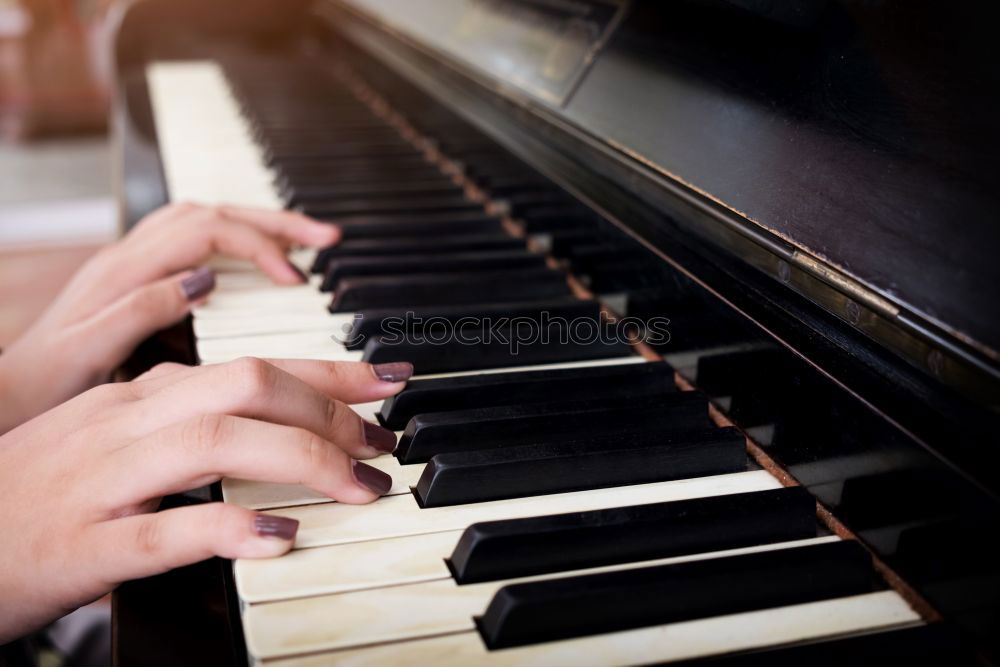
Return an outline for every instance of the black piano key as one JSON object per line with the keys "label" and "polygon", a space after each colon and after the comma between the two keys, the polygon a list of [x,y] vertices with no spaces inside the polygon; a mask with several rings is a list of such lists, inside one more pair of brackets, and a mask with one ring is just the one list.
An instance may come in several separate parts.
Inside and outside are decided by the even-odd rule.
{"label": "black piano key", "polygon": [[447,180],[402,182],[392,185],[381,183],[372,184],[364,183],[354,185],[338,183],[335,178],[331,180],[336,185],[299,185],[286,188],[283,194],[289,206],[296,207],[305,205],[311,202],[333,201],[368,197],[395,198],[414,196],[459,196],[463,194],[463,188]]}
{"label": "black piano key", "polygon": [[409,215],[398,214],[379,216],[354,216],[331,220],[339,226],[345,241],[372,239],[382,239],[417,235],[426,236],[441,236],[455,234],[496,234],[505,233],[502,223],[499,218],[489,216],[480,210],[434,215],[421,214]]}
{"label": "black piano key", "polygon": [[816,536],[815,500],[802,486],[763,491],[528,518],[477,523],[466,529],[448,560],[449,567],[456,581],[461,584],[498,580],[729,549],[809,538]]}
{"label": "black piano key", "polygon": [[490,649],[495,649],[784,606],[865,593],[874,590],[874,577],[869,554],[853,540],[652,567],[505,586],[496,593],[483,616],[476,619],[481,636]]}
{"label": "black piano key", "polygon": [[718,397],[731,396],[728,415],[743,427],[771,423],[787,403],[785,396],[794,386],[789,367],[788,353],[775,348],[764,348],[703,356],[698,359],[696,379],[698,386],[712,396]]}
{"label": "black piano key", "polygon": [[651,362],[589,367],[451,377],[411,381],[402,392],[384,400],[377,416],[380,422],[392,430],[401,430],[416,414],[548,401],[555,397],[565,400],[583,400],[668,392],[674,389],[674,369],[666,362]]}
{"label": "black piano key", "polygon": [[540,321],[546,316],[551,319],[560,318],[569,321],[587,318],[597,323],[600,319],[600,304],[596,301],[571,298],[562,298],[542,301],[485,303],[453,306],[428,306],[404,309],[366,310],[356,312],[351,328],[345,335],[345,345],[349,350],[362,349],[368,341],[390,333],[405,334],[421,334],[429,327],[437,334],[454,331],[456,327],[468,329],[481,329],[488,322],[490,326],[502,320],[506,322],[514,318]]}
{"label": "black piano key", "polygon": [[434,273],[480,271],[493,271],[519,269],[546,268],[546,256],[526,250],[483,251],[458,253],[401,255],[334,258],[328,263],[320,290],[331,291],[342,280],[349,277],[362,276],[414,275],[421,273]]}
{"label": "black piano key", "polygon": [[423,158],[398,158],[390,160],[376,158],[348,160],[304,160],[294,164],[283,165],[278,172],[276,182],[283,187],[293,187],[297,185],[364,182],[379,183],[392,183],[414,181],[422,181],[440,176],[440,172],[429,166]]}
{"label": "black piano key", "polygon": [[450,196],[412,197],[393,199],[385,199],[374,196],[363,198],[325,202],[324,201],[310,202],[301,207],[304,213],[312,217],[322,219],[353,215],[368,215],[415,212],[438,212],[477,211],[482,210],[482,204],[470,201],[463,195]]}
{"label": "black piano key", "polygon": [[446,412],[417,414],[406,426],[394,454],[404,464],[427,462],[436,454],[530,444],[568,442],[615,435],[626,442],[642,431],[669,429],[675,432],[688,432],[710,427],[707,398],[696,392],[673,392],[632,397],[584,401],[568,401],[482,408]]}
{"label": "black piano key", "polygon": [[[513,217],[520,217],[533,209],[538,210],[555,206],[562,207],[571,207],[575,202],[561,190],[554,189],[522,192],[508,196],[503,199]],[[573,209],[578,213],[584,209]]]}
{"label": "black piano key", "polygon": [[418,334],[388,334],[369,340],[364,347],[363,360],[373,364],[401,361],[410,361],[419,375],[493,368],[505,368],[529,365],[622,357],[633,354],[630,346],[614,337],[614,331],[596,319],[591,321],[595,328],[604,326],[609,333],[599,337],[576,340],[566,334],[570,326],[580,326],[579,318],[571,325],[555,324],[545,325],[523,318],[514,326],[475,330],[465,328],[457,332],[443,328],[434,328]]}
{"label": "black piano key", "polygon": [[683,434],[651,431],[635,437],[596,438],[578,442],[542,444],[438,454],[427,464],[414,490],[415,496],[422,507],[437,507],[504,499],[664,481],[746,471],[745,436],[730,426]]}
{"label": "black piano key", "polygon": [[359,157],[369,158],[376,156],[392,159],[396,157],[409,158],[420,156],[420,152],[411,145],[405,142],[382,145],[372,145],[365,149],[355,144],[348,144],[341,147],[336,144],[311,145],[305,144],[292,147],[288,146],[264,147],[262,152],[264,160],[268,165],[279,167],[284,164],[300,162],[304,160],[346,158],[351,159]]}
{"label": "black piano key", "polygon": [[513,250],[526,249],[525,239],[519,239],[502,232],[481,234],[468,234],[422,237],[408,237],[389,239],[370,239],[348,240],[337,245],[324,248],[318,252],[312,268],[313,273],[324,273],[330,260],[343,257],[360,257],[384,255],[427,254],[443,254],[459,252]]}
{"label": "black piano key", "polygon": [[540,210],[536,212],[528,211],[521,218],[522,227],[525,233],[532,234],[564,231],[583,231],[596,229],[596,222],[595,218],[582,216],[579,211],[571,210],[555,209],[557,210]]}
{"label": "black piano key", "polygon": [[369,276],[346,278],[334,286],[334,297],[330,307],[331,312],[350,312],[365,308],[401,308],[441,304],[467,304],[480,302],[485,298],[500,301],[517,301],[570,295],[570,290],[564,274],[548,269],[521,269],[508,271],[421,274],[410,276]]}
{"label": "black piano key", "polygon": [[412,145],[401,138],[384,138],[367,140],[327,139],[316,137],[280,137],[272,136],[267,139],[263,151],[265,158],[272,157],[278,160],[289,158],[294,159],[304,156],[343,157],[365,157],[375,155],[412,155],[419,154]]}

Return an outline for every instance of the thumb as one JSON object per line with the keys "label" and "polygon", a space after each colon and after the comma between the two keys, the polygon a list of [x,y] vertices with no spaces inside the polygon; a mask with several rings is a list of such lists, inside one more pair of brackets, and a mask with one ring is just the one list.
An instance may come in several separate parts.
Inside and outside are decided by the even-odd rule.
{"label": "thumb", "polygon": [[127,580],[150,576],[216,556],[224,558],[267,558],[279,556],[291,550],[298,527],[298,520],[256,512],[225,503],[208,503],[106,521],[92,526],[85,532],[80,551],[90,557],[85,562],[97,563],[103,572],[93,573],[111,585]]}
{"label": "thumb", "polygon": [[193,271],[188,271],[144,285],[129,292],[72,329],[72,335],[76,340],[85,341],[94,361],[109,372],[127,358],[138,344],[153,333],[177,322],[187,315],[193,305],[204,299],[215,286],[215,275],[212,270],[204,267]]}

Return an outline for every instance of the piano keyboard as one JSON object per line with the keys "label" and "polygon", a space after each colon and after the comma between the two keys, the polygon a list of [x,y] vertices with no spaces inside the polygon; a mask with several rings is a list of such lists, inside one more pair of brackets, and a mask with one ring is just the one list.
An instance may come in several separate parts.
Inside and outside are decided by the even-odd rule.
{"label": "piano keyboard", "polygon": [[[367,321],[412,309],[451,322],[467,314],[513,312],[530,318],[543,308],[590,309],[568,287],[563,274],[472,198],[454,176],[460,162],[475,181],[503,199],[526,233],[551,248],[589,238],[561,221],[580,217],[535,177],[476,133],[415,109],[421,133],[447,137],[435,143],[404,137],[388,112],[378,116],[343,83],[304,63],[239,65],[228,75],[214,62],[154,63],[148,73],[167,185],[172,200],[274,207],[292,206],[342,225],[345,241],[334,250],[292,253],[291,260],[304,271],[317,270],[306,285],[277,288],[248,264],[220,260],[217,291],[193,316],[200,362],[219,363],[246,356],[415,362],[417,374],[398,398],[354,407],[366,420],[380,419],[401,438],[396,454],[371,461],[395,480],[389,494],[368,506],[341,505],[304,487],[227,479],[222,484],[226,501],[301,521],[294,550],[280,559],[238,561],[233,565],[250,659],[265,665],[388,664],[607,665],[666,662],[760,650],[884,631],[899,638],[921,619],[898,594],[879,581],[863,548],[818,528],[812,496],[747,463],[742,434],[710,423],[706,398],[676,389],[673,368],[620,344],[527,345],[523,358],[490,345],[435,348],[430,342],[395,347],[370,336],[362,347],[352,337]],[[753,346],[718,341],[701,359],[760,354]],[[610,295],[619,292],[614,274],[591,280],[591,288]],[[669,357],[677,366],[703,365],[697,352]],[[599,260],[578,244],[578,257]]]}

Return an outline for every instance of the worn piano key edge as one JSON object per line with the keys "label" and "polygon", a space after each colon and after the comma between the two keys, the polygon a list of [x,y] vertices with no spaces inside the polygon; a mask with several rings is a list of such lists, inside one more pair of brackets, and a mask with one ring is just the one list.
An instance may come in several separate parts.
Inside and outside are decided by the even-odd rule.
{"label": "worn piano key edge", "polygon": [[[627,563],[461,586],[448,577],[422,582],[264,603],[244,607],[243,618],[245,636],[252,653],[263,658],[316,650],[331,650],[382,642],[411,640],[419,637],[475,628],[474,617],[483,614],[498,590],[507,585],[639,569],[649,567],[767,552],[790,550],[840,541],[835,535],[810,539]],[[436,602],[435,609],[426,608],[428,599]],[[423,609],[424,614],[414,614],[417,609]],[[294,630],[287,626],[294,623]]]}
{"label": "worn piano key edge", "polygon": [[[301,485],[257,482],[232,478],[222,480],[223,500],[249,509],[258,510],[322,503],[335,502],[327,496]],[[424,464],[401,466],[396,458],[390,455],[385,455],[365,460],[366,464],[376,468],[390,475],[393,480],[393,486],[385,496],[409,494],[411,486],[415,485],[423,471]]]}
{"label": "worn piano key edge", "polygon": [[392,664],[415,665],[429,664],[442,665],[552,665],[565,664],[601,666],[669,662],[785,645],[800,642],[863,632],[900,628],[919,624],[919,617],[894,590],[643,628],[493,651],[487,650],[477,632],[472,631],[427,638],[282,659],[263,659],[258,664],[276,667],[318,667],[322,665],[375,665]]}
{"label": "worn piano key edge", "polygon": [[779,488],[780,484],[764,471],[750,471],[722,475],[645,484],[485,502],[468,505],[421,509],[412,496],[385,497],[370,505],[359,506],[331,503],[270,510],[266,513],[295,518],[301,521],[296,546],[300,548],[430,532],[460,529],[474,522],[630,505]]}
{"label": "worn piano key edge", "polygon": [[[461,535],[461,530],[427,535],[405,537],[293,551],[293,559],[308,564],[316,576],[303,576],[297,593],[279,581],[301,576],[292,563],[282,563],[282,559],[262,561],[255,567],[237,567],[237,579],[241,591],[253,589],[253,596],[242,595],[242,599],[249,604],[277,602],[294,603],[294,599],[371,591],[392,586],[403,590],[403,585],[434,580],[455,581],[445,563]],[[559,571],[510,579],[469,584],[459,587],[468,590],[485,587],[495,589],[508,583],[517,583],[662,565],[840,541],[839,537],[826,535],[811,538],[687,554],[665,558],[639,560],[594,567]],[[411,582],[400,582],[401,576],[397,568],[401,548],[408,554],[406,565],[419,573],[410,576]],[[334,564],[340,562],[357,562],[366,572],[363,580],[356,569],[352,572],[349,566],[334,569]],[[418,543],[428,537],[435,548],[426,548]]]}
{"label": "worn piano key edge", "polygon": [[[383,499],[370,506],[342,506],[347,516],[339,525],[344,525],[350,517],[362,525],[374,525],[380,520],[390,525],[381,527],[378,534],[357,534],[348,539],[339,534],[337,521],[325,530],[327,537],[312,535],[303,539],[302,528],[296,544],[296,550],[310,551],[314,554],[322,554],[316,547],[365,543],[372,544],[381,540],[464,530],[469,525],[481,521],[527,517],[621,506],[653,503],[780,488],[774,478],[761,471],[711,478],[588,491],[488,503],[459,509],[420,510],[413,499],[405,496]],[[440,521],[427,521],[427,512],[449,515],[459,514],[459,519],[442,525]],[[303,513],[309,513],[309,505],[275,512],[304,520]],[[245,566],[250,571],[264,566],[248,561],[236,561],[238,570]],[[322,555],[310,555],[303,558],[322,558]],[[414,522],[423,522],[424,526],[414,526]],[[328,505],[313,508],[332,507]]]}
{"label": "worn piano key edge", "polygon": [[395,585],[450,578],[450,573],[444,559],[453,551],[461,535],[462,530],[457,530],[334,546],[294,550],[282,558],[261,560],[242,559],[235,562],[234,572],[242,600],[248,604],[350,591],[389,585]]}

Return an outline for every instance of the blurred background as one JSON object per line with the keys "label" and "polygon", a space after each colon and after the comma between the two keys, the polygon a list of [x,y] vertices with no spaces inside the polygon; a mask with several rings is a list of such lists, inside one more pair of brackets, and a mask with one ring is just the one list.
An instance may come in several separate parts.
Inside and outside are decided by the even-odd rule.
{"label": "blurred background", "polygon": [[111,72],[110,46],[115,0],[0,0],[0,350],[29,324],[74,271],[97,247],[115,237],[117,221],[112,182],[107,117]]}

